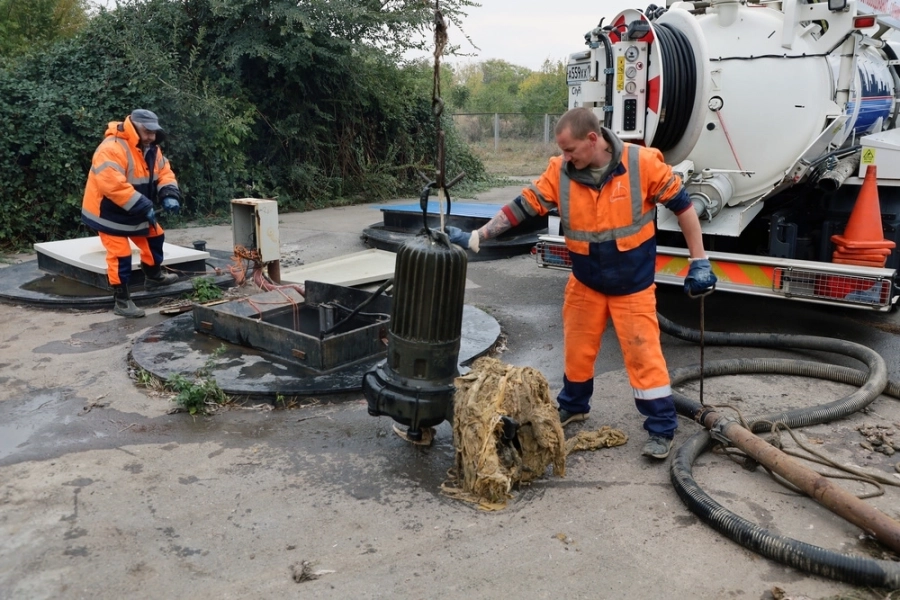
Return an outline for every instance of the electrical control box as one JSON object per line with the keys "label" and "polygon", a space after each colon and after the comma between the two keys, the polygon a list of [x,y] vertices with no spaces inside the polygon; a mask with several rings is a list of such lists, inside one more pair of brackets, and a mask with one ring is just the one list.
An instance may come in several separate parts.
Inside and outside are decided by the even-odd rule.
{"label": "electrical control box", "polygon": [[280,260],[280,249],[277,202],[273,200],[249,198],[231,200],[232,216],[233,244],[255,254],[262,263],[266,263]]}
{"label": "electrical control box", "polygon": [[624,41],[614,45],[615,74],[612,99],[613,113],[612,129],[622,140],[643,140],[645,132],[645,117],[647,105],[648,44],[646,42]]}
{"label": "electrical control box", "polygon": [[858,176],[864,179],[869,165],[877,166],[877,176],[881,179],[900,179],[900,128],[882,131],[859,138],[862,147],[861,152]]}

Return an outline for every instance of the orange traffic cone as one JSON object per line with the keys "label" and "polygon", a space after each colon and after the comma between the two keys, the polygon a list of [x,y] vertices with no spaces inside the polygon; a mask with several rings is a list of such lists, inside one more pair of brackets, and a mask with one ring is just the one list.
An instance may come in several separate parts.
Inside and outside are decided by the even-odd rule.
{"label": "orange traffic cone", "polygon": [[[868,266],[884,266],[887,256],[896,244],[884,237],[877,186],[876,165],[869,165],[861,188],[843,235],[832,235],[831,240],[837,247],[833,257],[833,262],[848,264],[864,264]],[[845,262],[854,258],[862,262]]]}
{"label": "orange traffic cone", "polygon": [[845,258],[836,256],[832,258],[832,263],[839,264],[862,266],[878,268],[884,268],[887,259],[883,257],[872,258],[864,257]]}
{"label": "orange traffic cone", "polygon": [[887,248],[877,248],[853,250],[839,247],[833,252],[833,259],[839,258],[865,260],[886,260],[893,250]]}

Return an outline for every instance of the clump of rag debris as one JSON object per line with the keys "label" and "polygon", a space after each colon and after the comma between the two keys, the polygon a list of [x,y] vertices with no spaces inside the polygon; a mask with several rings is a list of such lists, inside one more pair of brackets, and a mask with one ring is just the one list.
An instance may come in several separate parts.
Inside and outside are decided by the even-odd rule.
{"label": "clump of rag debris", "polygon": [[546,378],[535,368],[509,366],[494,358],[481,357],[473,363],[471,371],[455,380],[453,435],[455,450],[455,465],[450,472],[450,480],[444,484],[443,491],[449,496],[471,502],[486,510],[498,510],[505,507],[513,489],[519,484],[527,484],[540,477],[552,466],[553,475],[565,476],[566,457],[570,452],[617,446],[626,443],[628,437],[622,432],[607,426],[595,431],[583,431],[566,441]]}

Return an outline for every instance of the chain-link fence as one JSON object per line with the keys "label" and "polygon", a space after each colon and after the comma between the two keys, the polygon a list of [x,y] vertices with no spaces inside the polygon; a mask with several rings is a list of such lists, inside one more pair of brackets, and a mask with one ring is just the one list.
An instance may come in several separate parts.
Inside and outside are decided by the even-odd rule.
{"label": "chain-link fence", "polygon": [[514,176],[529,176],[541,173],[545,167],[548,158],[559,153],[555,140],[554,129],[561,114],[525,113],[459,113],[453,115],[454,125],[464,141],[473,149],[491,173]]}
{"label": "chain-link fence", "polygon": [[547,144],[553,143],[554,137],[553,130],[561,114],[515,113],[458,113],[453,115],[454,124],[467,143],[481,145],[493,142],[495,150],[499,151],[502,142],[512,140],[520,142],[529,142]]}

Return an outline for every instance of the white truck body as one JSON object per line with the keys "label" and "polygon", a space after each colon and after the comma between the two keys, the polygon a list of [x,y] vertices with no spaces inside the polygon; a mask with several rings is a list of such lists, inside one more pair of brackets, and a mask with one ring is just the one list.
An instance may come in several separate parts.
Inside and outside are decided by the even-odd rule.
{"label": "white truck body", "polygon": [[[705,240],[721,290],[888,311],[897,301],[900,230],[900,82],[897,55],[886,38],[900,26],[900,0],[854,0],[758,2],[714,0],[707,2],[673,2],[667,9],[625,10],[604,27],[603,22],[585,35],[586,49],[570,55],[568,63],[569,107],[587,106],[624,141],[658,148],[684,181],[702,225]],[[877,192],[884,239],[874,242],[883,261],[872,255],[849,261],[831,237],[843,234],[870,165],[877,171]],[[679,284],[688,266],[675,215],[661,208],[657,220],[659,235],[657,282]],[[537,255],[540,266],[568,268],[563,238],[551,231],[540,243]]]}

